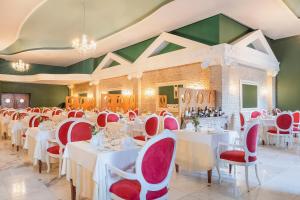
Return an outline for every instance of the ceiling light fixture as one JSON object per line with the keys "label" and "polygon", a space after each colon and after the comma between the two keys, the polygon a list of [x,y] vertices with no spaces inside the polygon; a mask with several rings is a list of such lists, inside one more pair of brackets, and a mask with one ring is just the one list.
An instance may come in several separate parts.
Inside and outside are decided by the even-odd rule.
{"label": "ceiling light fixture", "polygon": [[17,71],[22,72],[28,71],[29,69],[29,64],[24,63],[22,60],[18,60],[18,62],[13,62],[12,64],[12,68]]}
{"label": "ceiling light fixture", "polygon": [[85,11],[85,0],[82,0],[83,12],[83,25],[82,30],[83,28],[83,33],[81,37],[81,39],[77,38],[72,41],[72,47],[76,49],[82,54],[83,54],[90,50],[95,50],[96,48],[96,42],[92,40],[89,41],[88,38],[88,36],[84,33],[86,28],[85,25],[85,20],[86,16]]}

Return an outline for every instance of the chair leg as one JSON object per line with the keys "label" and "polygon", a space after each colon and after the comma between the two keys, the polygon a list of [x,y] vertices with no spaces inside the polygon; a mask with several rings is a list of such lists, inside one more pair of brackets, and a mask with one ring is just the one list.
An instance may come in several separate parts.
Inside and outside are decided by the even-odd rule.
{"label": "chair leg", "polygon": [[261,185],[261,183],[258,173],[258,166],[259,165],[255,164],[255,169],[256,177],[258,181],[259,185]]}
{"label": "chair leg", "polygon": [[232,166],[233,165],[229,164],[229,174],[231,174],[232,170]]}
{"label": "chair leg", "polygon": [[221,183],[221,175],[219,165],[219,160],[217,160],[216,166],[219,177],[219,183]]}
{"label": "chair leg", "polygon": [[59,173],[58,177],[60,178],[61,176],[62,164],[62,160],[63,159],[59,158]]}
{"label": "chair leg", "polygon": [[50,173],[50,170],[51,168],[49,155],[46,155],[47,171],[47,173]]}
{"label": "chair leg", "polygon": [[176,173],[179,173],[179,165],[177,164],[175,164],[175,167]]}
{"label": "chair leg", "polygon": [[248,173],[248,166],[245,166],[245,173],[246,183],[248,193],[250,190],[249,191],[249,186]]}

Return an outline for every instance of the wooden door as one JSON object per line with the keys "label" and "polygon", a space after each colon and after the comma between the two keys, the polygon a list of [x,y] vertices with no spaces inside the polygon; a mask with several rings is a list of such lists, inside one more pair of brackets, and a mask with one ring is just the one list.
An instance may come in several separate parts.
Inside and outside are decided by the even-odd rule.
{"label": "wooden door", "polygon": [[2,93],[1,96],[1,106],[4,107],[10,108],[21,109],[28,107],[29,107],[30,100],[30,96],[29,94],[25,94],[7,93]]}

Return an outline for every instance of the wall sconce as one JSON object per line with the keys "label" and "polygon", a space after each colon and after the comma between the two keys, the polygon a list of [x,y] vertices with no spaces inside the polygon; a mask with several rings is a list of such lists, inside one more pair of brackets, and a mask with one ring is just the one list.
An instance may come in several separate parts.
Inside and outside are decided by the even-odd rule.
{"label": "wall sconce", "polygon": [[5,103],[10,103],[12,101],[8,98],[6,98],[5,101]]}
{"label": "wall sconce", "polygon": [[19,101],[19,102],[23,104],[25,100],[21,98]]}
{"label": "wall sconce", "polygon": [[149,88],[145,90],[145,95],[151,97],[149,96],[154,96],[155,92],[154,90],[155,89]]}
{"label": "wall sconce", "polygon": [[122,95],[128,96],[132,95],[132,91],[128,90],[122,90]]}

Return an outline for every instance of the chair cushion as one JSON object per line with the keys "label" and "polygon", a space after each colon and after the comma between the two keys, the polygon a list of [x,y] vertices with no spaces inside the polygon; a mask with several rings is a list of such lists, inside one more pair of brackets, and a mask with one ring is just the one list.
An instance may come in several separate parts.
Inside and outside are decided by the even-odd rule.
{"label": "chair cushion", "polygon": [[[141,185],[140,184],[137,180],[132,180],[125,179],[121,180],[116,182],[117,183],[112,184],[109,191],[119,197],[123,199],[130,200],[137,200],[141,199],[139,197],[141,189]],[[161,197],[167,194],[168,190],[166,187],[161,190],[157,191],[148,191],[146,195],[146,199],[149,200],[156,199]]]}
{"label": "chair cushion", "polygon": [[135,136],[134,139],[143,141],[147,140],[144,138],[146,137],[142,135],[140,136]]}
{"label": "chair cushion", "polygon": [[[245,158],[245,153],[244,151],[236,150],[228,150],[230,151],[225,151],[221,153],[220,157],[221,159],[230,161],[239,162],[243,163],[246,162],[244,156]],[[252,162],[257,160],[257,157],[255,156],[249,156],[249,162]]]}
{"label": "chair cushion", "polygon": [[[267,132],[271,134],[277,134],[277,128],[276,127],[272,127],[270,128],[269,128]],[[289,134],[289,132],[287,131],[281,131],[278,133],[283,134]]]}
{"label": "chair cushion", "polygon": [[55,145],[55,146],[50,147],[47,149],[47,153],[48,152],[52,154],[59,154],[59,145]]}
{"label": "chair cushion", "polygon": [[300,128],[296,127],[294,127],[293,130],[295,132],[300,132]]}

